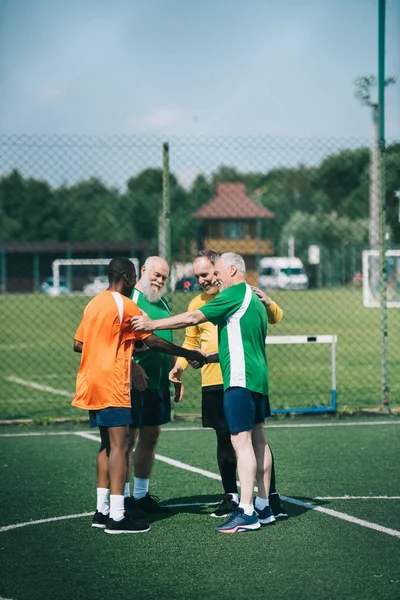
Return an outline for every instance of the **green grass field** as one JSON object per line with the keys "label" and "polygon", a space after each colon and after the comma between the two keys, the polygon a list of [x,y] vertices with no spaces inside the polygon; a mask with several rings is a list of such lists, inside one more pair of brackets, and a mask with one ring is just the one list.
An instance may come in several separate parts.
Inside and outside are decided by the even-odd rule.
{"label": "green grass field", "polygon": [[[22,419],[33,418],[37,420],[80,416],[79,411],[70,407],[80,357],[72,352],[72,340],[84,306],[88,302],[88,297],[72,296],[53,298],[42,295],[0,295],[1,324],[0,349],[0,419]],[[334,334],[338,335],[337,352],[337,380],[338,406],[340,410],[379,406],[381,399],[381,361],[380,310],[363,308],[361,290],[333,289],[311,291],[277,292],[273,296],[285,312],[282,322],[269,328],[269,335],[311,335]],[[273,408],[311,407],[315,405],[329,406],[331,399],[330,349],[328,345],[308,345],[268,346],[270,374],[270,395]],[[389,378],[391,405],[400,405],[400,315],[398,309],[390,309],[389,314]],[[184,375],[186,395],[183,403],[177,407],[177,413],[200,413],[199,374],[190,369]],[[172,309],[176,313],[186,310],[191,294],[176,293],[171,296]],[[175,342],[181,343],[184,332],[175,332]]]}
{"label": "green grass field", "polygon": [[1,472],[0,553],[1,563],[0,598],[16,600],[74,600],[86,598],[96,600],[129,596],[151,600],[249,599],[302,600],[397,600],[400,596],[400,576],[398,558],[400,527],[398,460],[399,420],[393,417],[386,420],[351,420],[324,422],[299,418],[296,422],[266,428],[276,461],[278,490],[287,498],[285,506],[291,518],[258,531],[229,536],[215,533],[214,528],[220,521],[209,516],[213,504],[221,498],[221,483],[212,477],[217,472],[214,431],[171,427],[161,434],[150,490],[172,507],[171,514],[151,519],[151,530],[143,535],[111,536],[89,526],[95,506],[95,459],[98,448],[96,429],[90,432],[94,439],[80,437],[79,432],[89,433],[89,429],[73,427],[4,427],[0,429]]}

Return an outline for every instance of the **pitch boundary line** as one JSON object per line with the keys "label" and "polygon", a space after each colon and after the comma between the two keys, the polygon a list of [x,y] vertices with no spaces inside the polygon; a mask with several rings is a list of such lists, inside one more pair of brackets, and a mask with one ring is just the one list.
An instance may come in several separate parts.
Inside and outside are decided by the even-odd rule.
{"label": "pitch boundary line", "polygon": [[[313,504],[304,502],[291,497],[281,495],[282,500],[286,501],[286,502],[325,514],[377,531],[396,537],[400,537],[400,531],[389,528],[367,521],[353,517],[344,513],[323,507],[317,506]],[[195,473],[200,474],[208,478],[221,481],[221,477],[215,473],[189,465],[180,461],[157,454],[156,453],[155,458],[160,461],[175,467]],[[99,442],[101,441],[99,437],[89,433],[81,434],[76,433],[75,435]],[[258,491],[256,486],[254,491]]]}
{"label": "pitch boundary line", "polygon": [[[341,512],[307,503],[288,496],[281,495],[282,500],[295,505],[319,512],[377,531],[396,537],[400,537],[400,531],[384,527],[377,524],[353,517]],[[80,513],[58,517],[54,517],[0,527],[0,533],[28,526],[41,524],[76,518],[87,517],[92,515],[93,511],[86,513]],[[155,456],[157,460],[178,468],[202,475],[208,478],[221,481],[221,477],[215,473],[186,464],[171,458],[156,454]],[[100,442],[100,438],[94,434],[86,433],[80,433],[74,432],[73,435],[94,441]],[[182,503],[178,504],[172,504],[166,505],[172,508],[179,507],[205,505],[210,505],[213,503]],[[257,491],[257,486],[254,490]]]}
{"label": "pitch boundary line", "polygon": [[[296,424],[280,424],[266,425],[265,429],[296,428],[336,427],[367,426],[394,425],[400,425],[400,419],[397,421],[357,422],[347,423],[328,423]],[[18,437],[41,436],[64,435],[78,435],[82,432],[67,432],[31,432],[6,434],[0,433],[0,437]],[[202,431],[213,431],[213,428],[197,427],[170,427],[161,429],[163,433],[168,432]]]}

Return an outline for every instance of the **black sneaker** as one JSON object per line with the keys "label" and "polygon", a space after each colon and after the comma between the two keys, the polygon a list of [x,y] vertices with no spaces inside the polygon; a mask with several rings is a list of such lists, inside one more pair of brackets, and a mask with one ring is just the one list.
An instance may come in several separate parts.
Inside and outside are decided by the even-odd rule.
{"label": "black sneaker", "polygon": [[269,495],[269,504],[271,508],[274,515],[275,519],[283,520],[289,518],[288,515],[284,509],[282,508],[279,493],[275,492]]}
{"label": "black sneaker", "polygon": [[148,492],[145,496],[139,499],[134,498],[134,504],[136,508],[143,512],[147,514],[152,513],[169,513],[171,512],[169,508],[161,505],[158,497],[152,495]]}
{"label": "black sneaker", "polygon": [[124,502],[125,516],[132,519],[138,519],[146,517],[146,513],[138,507],[134,498],[130,496],[131,497],[126,497],[124,498]]}
{"label": "black sneaker", "polygon": [[214,511],[209,516],[214,517],[220,518],[229,517],[232,513],[236,511],[239,505],[233,499],[231,494],[226,494],[222,500],[218,505]]}
{"label": "black sneaker", "polygon": [[96,510],[96,511],[93,517],[91,526],[95,528],[100,528],[104,529],[106,527],[106,523],[109,517],[109,514],[104,514]]}
{"label": "black sneaker", "polygon": [[146,532],[150,530],[150,526],[148,524],[142,523],[137,522],[127,517],[123,517],[123,520],[117,521],[108,517],[105,529],[105,533],[112,534],[119,534],[142,533]]}

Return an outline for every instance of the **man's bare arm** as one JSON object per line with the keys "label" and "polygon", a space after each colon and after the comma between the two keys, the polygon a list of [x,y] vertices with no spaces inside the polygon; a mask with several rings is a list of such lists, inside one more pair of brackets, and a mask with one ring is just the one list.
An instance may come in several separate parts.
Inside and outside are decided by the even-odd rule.
{"label": "man's bare arm", "polygon": [[182,356],[188,360],[194,360],[199,361],[202,365],[206,362],[206,358],[204,354],[199,350],[193,350],[187,349],[169,342],[161,338],[154,334],[152,334],[145,339],[146,345],[150,348],[164,353],[176,356]]}
{"label": "man's bare arm", "polygon": [[151,320],[145,312],[142,316],[136,316],[131,319],[132,328],[136,331],[150,331],[172,329],[182,329],[189,325],[196,325],[207,321],[207,319],[201,311],[197,310],[193,311],[190,311],[163,319]]}

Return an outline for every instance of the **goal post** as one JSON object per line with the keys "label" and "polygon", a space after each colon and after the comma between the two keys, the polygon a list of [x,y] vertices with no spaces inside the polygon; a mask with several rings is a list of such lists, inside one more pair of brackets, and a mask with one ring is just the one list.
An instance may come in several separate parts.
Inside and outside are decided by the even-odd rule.
{"label": "goal post", "polygon": [[331,413],[336,412],[337,408],[336,375],[336,351],[337,335],[318,335],[312,336],[300,335],[298,336],[267,336],[266,341],[266,345],[295,344],[329,344],[331,348],[330,357],[330,374],[331,376],[330,405],[324,406],[316,406],[301,408],[288,408],[272,409],[271,413]]}
{"label": "goal post", "polygon": [[[376,308],[381,306],[380,265],[380,254],[378,250],[364,250],[362,254],[363,276],[363,305],[368,308]],[[385,254],[386,258],[387,288],[387,308],[400,308],[400,250],[387,250]]]}
{"label": "goal post", "polygon": [[[85,266],[85,267],[92,266],[107,266],[113,258],[89,258],[81,259],[75,258],[77,259],[57,259],[52,263],[53,285],[54,290],[53,295],[55,296],[59,295],[60,291],[60,267]],[[140,275],[139,268],[139,260],[136,258],[129,258],[135,267],[138,279]]]}

